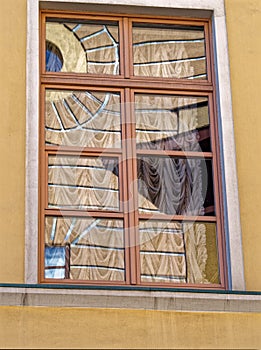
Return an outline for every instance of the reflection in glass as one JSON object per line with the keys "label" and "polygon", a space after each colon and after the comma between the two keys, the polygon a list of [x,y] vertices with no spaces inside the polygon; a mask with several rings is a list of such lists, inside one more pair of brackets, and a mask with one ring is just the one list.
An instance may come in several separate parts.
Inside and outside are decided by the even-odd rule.
{"label": "reflection in glass", "polygon": [[[64,61],[60,72],[99,74],[110,74],[115,75],[119,74],[119,45],[118,24],[113,22],[107,23],[99,21],[91,21],[82,23],[76,22],[68,22],[70,23],[50,21],[46,23],[46,35],[47,43],[52,42],[60,51]],[[56,59],[54,54],[48,54],[48,48],[47,46],[46,61],[46,71],[57,71],[53,62]]]}
{"label": "reflection in glass", "polygon": [[[66,275],[73,280],[125,281],[124,239],[123,232],[123,224],[122,220],[94,218],[58,217],[54,217],[48,216],[45,221],[45,242],[46,246],[45,265],[45,278],[62,278]],[[55,271],[60,268],[62,262],[63,264],[63,275],[58,272],[55,275],[50,269],[51,265]],[[65,245],[68,249],[68,254],[63,254]]]}
{"label": "reflection in glass", "polygon": [[140,250],[141,282],[194,283],[219,283],[219,274],[216,241],[216,224],[199,222],[195,223],[186,223],[151,220],[140,220],[139,228],[140,238]]}
{"label": "reflection in glass", "polygon": [[159,25],[141,24],[134,24],[133,29],[133,50],[134,76],[160,77],[165,78],[200,79],[207,79],[204,27],[195,27],[157,24]]}
{"label": "reflection in glass", "polygon": [[151,220],[145,221],[141,220],[139,225],[140,241],[141,276],[141,282],[169,282],[186,283],[186,268],[185,249],[184,238],[181,224],[175,222],[155,221]]}
{"label": "reflection in glass", "polygon": [[47,72],[54,71],[52,72],[57,72],[61,71],[63,64],[63,58],[61,53],[58,47],[52,43],[48,41],[46,41],[46,70]]}
{"label": "reflection in glass", "polygon": [[105,210],[119,210],[119,192],[118,169],[118,159],[101,157],[97,158],[93,157],[61,156],[59,155],[49,156],[48,173],[48,208],[84,209]]}
{"label": "reflection in glass", "polygon": [[95,91],[81,91],[59,90],[47,90],[45,100],[45,138],[46,144],[64,146],[93,147],[106,148],[110,147],[121,148],[121,125],[120,96],[118,93]]}
{"label": "reflection in glass", "polygon": [[66,262],[66,260],[65,247],[46,246],[45,249],[45,278],[65,278]]}
{"label": "reflection in glass", "polygon": [[192,159],[168,157],[146,156],[139,156],[137,161],[138,183],[138,200],[140,212],[150,212],[163,213],[171,215],[188,215],[192,216],[205,215],[214,215],[214,201],[212,175],[212,166],[210,160],[200,159]]}
{"label": "reflection in glass", "polygon": [[203,97],[185,96],[141,94],[135,94],[136,140],[137,138],[137,149],[164,150],[203,151],[205,152],[210,151],[210,131],[209,124],[208,97]]}

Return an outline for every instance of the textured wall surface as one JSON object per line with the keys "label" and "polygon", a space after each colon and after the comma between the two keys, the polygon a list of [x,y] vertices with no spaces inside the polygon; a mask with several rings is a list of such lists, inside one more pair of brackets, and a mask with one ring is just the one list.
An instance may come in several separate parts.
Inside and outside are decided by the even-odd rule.
{"label": "textured wall surface", "polygon": [[[235,313],[206,313],[103,309],[26,307],[0,307],[0,331],[1,347],[6,348],[150,348],[257,348],[261,345],[260,329],[261,322],[259,314]],[[259,37],[261,30],[261,0],[226,0],[226,5],[232,90],[241,213],[246,284],[247,290],[261,290],[260,258],[261,234],[259,218],[261,210],[261,188],[260,178],[261,166],[260,157],[261,139],[260,135],[261,123],[260,113],[261,109],[260,89],[261,73],[261,47]],[[25,117],[26,95],[25,70],[26,58],[26,0],[1,0],[0,22],[1,88],[0,114],[1,118],[0,131],[1,161],[0,184],[0,225],[1,229],[0,260],[0,282],[22,283],[24,279],[24,229],[25,145]]]}
{"label": "textured wall surface", "polygon": [[261,315],[242,313],[231,314],[219,313],[201,313],[157,311],[137,311],[131,310],[58,308],[30,307],[2,307],[0,313],[0,321],[5,319],[0,330],[1,348],[8,348],[115,348],[146,348],[150,349],[157,348],[193,349],[197,348],[214,349],[222,348],[227,349],[258,349],[261,343],[260,327]]}
{"label": "textured wall surface", "polygon": [[245,272],[246,290],[261,290],[261,267],[260,260],[261,232],[260,220],[261,204],[261,164],[260,159],[261,137],[261,101],[260,97],[261,81],[261,43],[259,39],[261,30],[261,0],[226,0],[226,10],[230,63],[235,134],[237,163],[239,186],[239,195],[240,199],[242,232]]}
{"label": "textured wall surface", "polygon": [[23,282],[24,270],[24,201],[25,189],[25,136],[26,86],[25,77],[26,43],[26,0],[2,0],[0,7],[0,59],[1,63],[0,68],[0,82],[1,86],[0,105],[0,146],[1,150],[0,159],[1,168],[0,175],[0,226],[1,230],[0,234],[1,238],[0,251],[0,282]]}

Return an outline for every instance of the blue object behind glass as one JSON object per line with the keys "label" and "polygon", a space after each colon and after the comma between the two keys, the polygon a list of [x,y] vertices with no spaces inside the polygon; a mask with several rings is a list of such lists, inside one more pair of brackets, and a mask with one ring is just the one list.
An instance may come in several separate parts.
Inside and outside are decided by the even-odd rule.
{"label": "blue object behind glass", "polygon": [[65,269],[63,268],[59,269],[53,269],[45,270],[45,278],[49,278],[64,279],[65,277]]}
{"label": "blue object behind glass", "polygon": [[53,269],[51,268],[45,270],[45,278],[54,278],[61,279],[65,278],[65,247],[47,247],[49,246],[45,247],[45,267],[57,267]]}
{"label": "blue object behind glass", "polygon": [[45,247],[45,267],[55,266],[58,267],[64,267],[65,265],[65,247]]}
{"label": "blue object behind glass", "polygon": [[46,44],[46,71],[49,72],[59,72],[62,68],[63,64],[63,60],[62,55],[58,47],[52,43],[47,41]]}

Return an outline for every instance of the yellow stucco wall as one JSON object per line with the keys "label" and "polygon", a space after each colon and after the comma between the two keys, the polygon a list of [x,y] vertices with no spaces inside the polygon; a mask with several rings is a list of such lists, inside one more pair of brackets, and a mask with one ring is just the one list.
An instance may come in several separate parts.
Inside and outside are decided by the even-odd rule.
{"label": "yellow stucco wall", "polygon": [[[167,348],[207,348],[211,349],[248,348],[259,348],[261,344],[260,330],[261,324],[260,315],[243,313],[204,313],[131,310],[29,307],[0,307],[0,348]],[[261,165],[259,152],[261,148],[261,117],[260,119],[261,100],[259,96],[261,76],[261,47],[259,37],[261,30],[261,0],[226,0],[230,62],[231,66],[232,89],[237,155],[237,160],[245,268],[247,290],[261,290],[260,255],[261,237],[259,218],[261,211],[261,185],[260,181]],[[24,279],[24,243],[25,121],[26,86],[25,81],[26,39],[26,0],[1,0],[0,9],[0,35],[1,75],[0,132],[1,160],[0,183],[0,240],[0,282],[22,283]]]}
{"label": "yellow stucco wall", "polygon": [[[260,181],[261,165],[260,158],[261,138],[259,134],[261,129],[261,120],[260,116],[261,100],[259,96],[261,76],[261,47],[259,37],[261,30],[261,0],[226,0],[226,5],[228,28],[229,50],[231,65],[232,88],[237,154],[237,159],[243,240],[246,284],[248,290],[261,290],[261,273],[257,269],[260,264],[260,255],[261,237],[259,218],[261,210],[261,190]],[[0,195],[0,224],[1,230],[0,259],[0,282],[24,282],[24,229],[25,139],[25,104],[26,100],[25,89],[26,29],[26,0],[1,0],[0,23],[1,53],[1,98],[0,109],[1,113],[0,142],[1,150]]]}
{"label": "yellow stucco wall", "polygon": [[116,348],[148,348],[203,349],[256,349],[260,348],[261,342],[260,328],[261,324],[261,315],[242,313],[233,314],[217,313],[201,313],[157,311],[147,311],[104,309],[70,309],[35,307],[2,307],[0,311],[0,322],[4,319],[0,328],[1,348]]}
{"label": "yellow stucco wall", "polygon": [[1,92],[0,97],[0,159],[1,168],[0,175],[0,276],[0,282],[23,282],[24,268],[24,220],[25,154],[25,113],[26,109],[25,105],[26,87],[25,77],[26,43],[26,0],[1,0],[0,5],[0,85]]}
{"label": "yellow stucco wall", "polygon": [[248,290],[261,290],[261,265],[260,261],[261,233],[260,223],[261,203],[261,163],[260,159],[261,141],[261,100],[260,96],[261,86],[261,43],[260,39],[261,27],[261,0],[226,0],[227,23],[232,89],[232,96],[237,157],[237,163],[239,186],[239,195],[240,199],[242,232],[246,286]]}

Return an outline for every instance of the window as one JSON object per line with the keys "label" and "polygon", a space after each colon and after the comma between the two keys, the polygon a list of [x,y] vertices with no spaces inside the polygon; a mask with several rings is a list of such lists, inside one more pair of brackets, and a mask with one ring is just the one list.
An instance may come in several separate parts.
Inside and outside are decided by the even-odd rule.
{"label": "window", "polygon": [[132,285],[185,286],[223,288],[226,284],[224,256],[224,233],[221,206],[221,196],[216,114],[210,24],[210,20],[177,20],[161,17],[156,18],[119,15],[54,13],[42,11],[41,54],[40,177],[41,218],[40,223],[40,281],[45,282]]}
{"label": "window", "polygon": [[[101,11],[109,13],[139,14],[153,16],[168,16],[172,18],[203,18],[211,20],[212,34],[214,53],[212,63],[215,67],[216,85],[216,102],[218,109],[216,119],[220,136],[217,148],[220,152],[223,201],[222,218],[224,220],[226,244],[225,250],[227,263],[228,281],[228,289],[245,290],[243,257],[237,179],[236,158],[234,138],[232,104],[230,82],[228,47],[226,27],[226,17],[224,9],[224,0],[201,0],[200,5],[190,0],[175,0],[175,3],[163,2],[159,3],[155,0],[139,0],[139,7],[135,1],[125,0],[118,0],[116,6],[113,0],[100,0],[98,4],[93,4],[91,0],[82,0],[80,4],[78,0],[64,0],[60,2],[53,0],[27,0],[27,37],[26,104],[26,173],[25,196],[25,283],[33,285],[39,283],[39,252],[40,240],[38,218],[43,216],[40,210],[40,182],[39,173],[40,169],[39,148],[35,146],[40,143],[39,124],[40,101],[39,96],[40,77],[39,72],[39,56],[45,57],[45,53],[40,51],[40,32],[39,10],[70,11],[80,11],[86,13]],[[72,290],[67,289],[67,294]]]}

